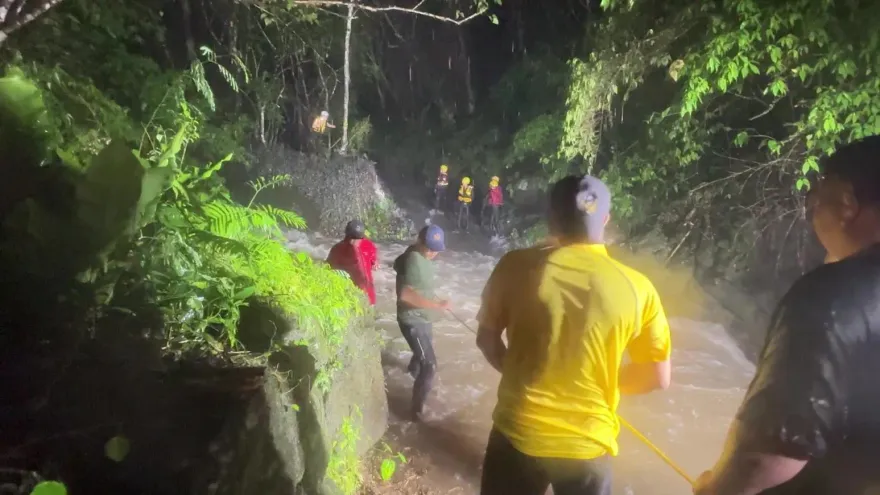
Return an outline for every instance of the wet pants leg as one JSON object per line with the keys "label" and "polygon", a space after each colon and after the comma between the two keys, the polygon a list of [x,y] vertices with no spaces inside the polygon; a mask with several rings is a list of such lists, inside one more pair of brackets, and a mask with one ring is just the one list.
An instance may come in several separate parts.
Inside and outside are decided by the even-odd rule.
{"label": "wet pants leg", "polygon": [[611,479],[610,458],[606,456],[590,460],[543,458],[535,458],[519,452],[504,435],[493,428],[489,438],[483,469],[480,495],[544,495],[548,486],[553,485],[554,495],[611,495]]}
{"label": "wet pants leg", "polygon": [[491,210],[490,223],[490,227],[496,231],[496,233],[500,233],[500,207],[496,205],[491,205]]}
{"label": "wet pants leg", "polygon": [[440,210],[443,204],[443,200],[446,194],[446,187],[438,186],[435,187],[434,210]]}
{"label": "wet pants leg", "polygon": [[413,357],[409,366],[409,371],[416,377],[413,388],[412,407],[412,413],[421,413],[428,395],[432,389],[434,377],[436,373],[436,359],[432,342],[432,324],[426,321],[418,322],[398,322],[402,333],[413,353]]}
{"label": "wet pants leg", "polygon": [[467,231],[469,228],[469,203],[461,202],[460,201],[459,205],[458,226],[459,230],[463,230]]}

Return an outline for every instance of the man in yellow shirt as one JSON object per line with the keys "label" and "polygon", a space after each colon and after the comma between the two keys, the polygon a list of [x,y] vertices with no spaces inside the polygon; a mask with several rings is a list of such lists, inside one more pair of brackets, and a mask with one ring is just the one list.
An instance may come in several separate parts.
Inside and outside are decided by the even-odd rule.
{"label": "man in yellow shirt", "polygon": [[[610,192],[603,182],[593,176],[569,176],[556,183],[551,191],[549,225],[554,244],[509,252],[499,261],[484,290],[477,342],[488,362],[502,374],[482,475],[481,495],[543,495],[550,484],[556,495],[611,495],[610,457],[617,455],[619,424],[616,412],[621,394],[641,394],[670,386],[670,329],[656,290],[644,275],[609,258],[604,243],[604,231],[610,215]],[[623,364],[624,354],[629,354],[630,364]],[[508,345],[501,339],[506,330]]]}

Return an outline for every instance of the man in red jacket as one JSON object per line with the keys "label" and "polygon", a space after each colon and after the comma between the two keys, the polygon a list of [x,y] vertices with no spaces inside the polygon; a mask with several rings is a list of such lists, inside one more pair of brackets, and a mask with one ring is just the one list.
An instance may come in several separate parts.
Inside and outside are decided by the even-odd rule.
{"label": "man in red jacket", "polygon": [[352,220],[346,226],[344,239],[332,247],[328,255],[327,262],[335,269],[345,271],[356,285],[366,293],[371,305],[375,305],[376,299],[373,278],[373,272],[378,265],[378,252],[375,244],[365,237],[365,225],[359,220]]}

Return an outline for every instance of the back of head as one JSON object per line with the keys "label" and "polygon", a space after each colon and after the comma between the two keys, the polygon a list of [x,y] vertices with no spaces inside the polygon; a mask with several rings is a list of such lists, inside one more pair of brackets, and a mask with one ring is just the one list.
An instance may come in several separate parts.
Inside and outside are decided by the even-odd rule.
{"label": "back of head", "polygon": [[365,237],[366,228],[363,222],[356,219],[357,220],[352,220],[346,225],[345,230],[345,236],[348,238],[357,239],[361,239]]}
{"label": "back of head", "polygon": [[549,226],[552,235],[563,239],[582,241],[593,243],[603,243],[605,226],[610,214],[610,192],[606,185],[596,177],[588,176],[573,176],[564,177],[551,188],[550,199]]}
{"label": "back of head", "polygon": [[844,146],[831,155],[823,159],[821,168],[824,176],[837,179],[852,185],[854,197],[862,206],[880,206],[880,136],[871,136]]}

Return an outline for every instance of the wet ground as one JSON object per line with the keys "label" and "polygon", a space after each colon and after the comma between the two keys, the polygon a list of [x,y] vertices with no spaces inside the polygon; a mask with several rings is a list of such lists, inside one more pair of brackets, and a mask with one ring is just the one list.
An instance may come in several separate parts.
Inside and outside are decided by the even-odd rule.
{"label": "wet ground", "polygon": [[[429,400],[424,424],[414,424],[404,420],[413,381],[405,369],[411,355],[395,321],[393,259],[405,250],[406,245],[379,245],[382,265],[376,276],[379,322],[387,344],[383,357],[391,418],[386,441],[394,451],[402,451],[409,459],[408,466],[395,477],[396,485],[374,485],[369,493],[394,493],[477,494],[484,446],[489,432],[499,376],[484,360],[474,342],[475,318],[482,288],[497,259],[477,251],[487,251],[488,242],[477,236],[448,235],[448,250],[437,257],[437,296],[452,301],[454,314],[437,314],[434,329],[435,348],[440,365],[435,390]],[[721,325],[689,320],[673,320],[673,386],[666,392],[622,400],[620,414],[695,478],[718,456],[726,429],[740,401],[754,369]],[[625,429],[620,436],[620,454],[615,460],[615,494],[664,495],[691,493],[687,483]],[[324,257],[333,239],[293,234],[290,247]]]}

